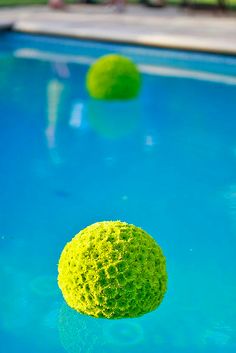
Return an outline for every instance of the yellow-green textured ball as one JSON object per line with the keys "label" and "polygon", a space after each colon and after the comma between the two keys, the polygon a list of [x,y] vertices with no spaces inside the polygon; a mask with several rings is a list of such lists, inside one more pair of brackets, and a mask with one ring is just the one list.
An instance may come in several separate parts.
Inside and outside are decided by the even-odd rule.
{"label": "yellow-green textured ball", "polygon": [[63,249],[58,266],[58,284],[68,305],[79,312],[95,317],[111,318],[112,319],[137,317],[154,310],[158,307],[162,300],[166,291],[167,281],[166,263],[165,258],[160,247],[152,237],[140,228],[120,221],[107,221],[96,223],[80,231]]}
{"label": "yellow-green textured ball", "polygon": [[114,54],[110,54],[100,58],[92,65],[88,71],[86,79],[86,86],[89,93],[91,97],[98,99],[109,100],[125,100],[135,98],[138,94],[140,90],[141,84],[141,77],[137,67],[129,58],[119,55]]}

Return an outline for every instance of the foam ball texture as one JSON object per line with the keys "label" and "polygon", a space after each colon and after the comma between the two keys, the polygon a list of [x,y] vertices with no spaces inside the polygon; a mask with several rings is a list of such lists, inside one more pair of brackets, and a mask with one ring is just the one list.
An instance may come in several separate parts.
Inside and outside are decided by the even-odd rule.
{"label": "foam ball texture", "polygon": [[80,231],[63,249],[58,266],[58,284],[68,305],[79,312],[90,316],[116,319],[137,317],[154,310],[158,307],[162,300],[166,291],[167,277],[165,258],[160,247],[153,238],[140,228],[120,221],[107,221],[96,223]]}
{"label": "foam ball texture", "polygon": [[141,85],[141,77],[139,72],[136,66],[130,59],[120,55],[111,54],[102,57],[93,64],[88,71],[86,79],[86,86],[89,93],[91,97],[98,99],[109,100],[125,100],[134,98],[138,95]]}

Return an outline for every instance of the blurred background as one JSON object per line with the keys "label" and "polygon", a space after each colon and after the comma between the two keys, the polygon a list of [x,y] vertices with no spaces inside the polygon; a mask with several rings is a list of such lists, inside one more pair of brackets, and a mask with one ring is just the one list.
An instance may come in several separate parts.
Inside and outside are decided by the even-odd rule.
{"label": "blurred background", "polygon": [[[155,7],[159,7],[171,5],[186,7],[205,8],[215,8],[213,7],[221,8],[236,9],[236,0],[128,0],[127,2],[130,4],[142,4],[148,6]],[[48,0],[0,0],[0,6],[6,6],[27,5],[44,5],[48,3]],[[110,2],[106,0],[64,0],[64,4],[95,4],[93,5],[101,4],[105,4]]]}

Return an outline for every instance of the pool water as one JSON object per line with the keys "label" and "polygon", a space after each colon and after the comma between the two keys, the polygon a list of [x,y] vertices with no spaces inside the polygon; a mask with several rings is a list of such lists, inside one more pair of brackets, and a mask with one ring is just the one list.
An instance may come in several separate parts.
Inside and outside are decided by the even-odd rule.
{"label": "pool water", "polygon": [[[0,302],[0,353],[114,353],[161,353],[236,352],[236,100],[236,58],[232,57],[99,43],[13,33],[0,35]],[[57,262],[65,243],[84,227],[97,221],[118,219],[132,223],[143,228],[157,240],[166,255],[169,280],[167,293],[161,305],[156,311],[137,319],[113,320],[95,319],[78,314],[66,306],[57,285]],[[142,73],[142,88],[139,98],[133,101],[108,103],[91,100],[85,90],[85,76],[90,63],[98,57],[113,52],[129,56],[138,64]]]}

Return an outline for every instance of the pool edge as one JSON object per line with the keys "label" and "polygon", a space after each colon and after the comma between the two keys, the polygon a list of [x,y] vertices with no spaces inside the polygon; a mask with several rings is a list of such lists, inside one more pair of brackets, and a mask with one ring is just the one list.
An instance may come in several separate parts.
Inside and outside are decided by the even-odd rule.
{"label": "pool edge", "polygon": [[0,33],[8,31],[11,31],[14,25],[14,23],[10,21],[2,21],[1,19],[0,24]]}
{"label": "pool edge", "polygon": [[70,31],[66,31],[63,29],[44,29],[37,25],[37,28],[29,23],[26,24],[22,23],[13,23],[7,30],[12,31],[16,33],[24,33],[34,35],[42,35],[58,37],[70,38],[82,40],[88,40],[90,41],[129,45],[146,47],[153,48],[159,48],[192,52],[198,52],[203,53],[223,55],[230,56],[236,56],[236,48],[216,47],[213,45],[205,45],[194,43],[184,43],[183,40],[178,42],[174,41],[169,41],[165,39],[159,40],[151,40],[134,37],[130,38],[126,38],[119,36],[116,37],[107,35],[90,35],[83,33],[74,33]]}

